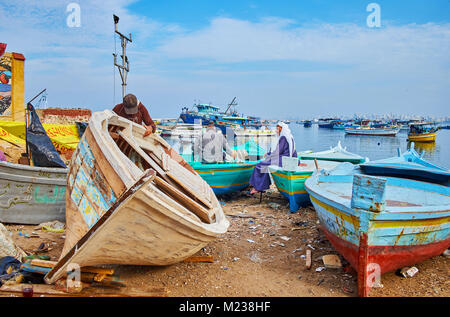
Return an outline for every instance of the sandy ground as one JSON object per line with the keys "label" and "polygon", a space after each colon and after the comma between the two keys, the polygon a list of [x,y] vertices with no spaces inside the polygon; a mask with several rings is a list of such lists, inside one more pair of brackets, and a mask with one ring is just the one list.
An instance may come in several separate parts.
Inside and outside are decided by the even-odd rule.
{"label": "sandy ground", "polygon": [[[168,296],[179,297],[343,297],[357,296],[357,281],[356,274],[342,257],[343,269],[327,269],[316,273],[317,268],[324,266],[321,257],[328,254],[338,254],[320,230],[313,207],[304,208],[294,214],[289,213],[288,203],[274,188],[263,196],[263,202],[259,204],[259,197],[250,197],[242,192],[229,199],[222,199],[224,212],[228,215],[230,226],[226,234],[200,251],[197,255],[211,256],[215,259],[213,263],[180,263],[165,267],[129,266],[112,266],[127,287],[144,291],[155,288],[162,287],[169,291]],[[416,265],[420,272],[411,278],[400,277],[393,272],[382,276],[382,287],[372,289],[370,296],[385,297],[450,297],[449,278],[449,260],[443,256],[438,256]],[[26,233],[36,232],[35,226],[7,225],[17,245],[31,253],[43,242],[50,244],[53,249],[48,252],[52,260],[57,260],[64,244],[64,234],[38,231],[40,238],[26,238],[18,235],[19,231]],[[304,256],[308,247],[312,252],[312,269],[306,270]]]}

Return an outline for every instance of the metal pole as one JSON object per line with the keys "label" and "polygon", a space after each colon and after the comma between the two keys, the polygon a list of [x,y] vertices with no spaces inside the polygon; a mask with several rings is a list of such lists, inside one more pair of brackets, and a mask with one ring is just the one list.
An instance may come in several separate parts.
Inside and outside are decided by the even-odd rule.
{"label": "metal pole", "polygon": [[115,53],[113,54],[114,58],[114,65],[118,68],[120,76],[121,76],[122,84],[122,97],[124,97],[126,93],[126,89],[127,83],[126,83],[129,70],[129,63],[128,59],[126,55],[126,48],[127,42],[132,42],[132,37],[130,32],[129,37],[129,38],[120,33],[117,29],[117,25],[119,21],[119,19],[117,16],[113,15],[113,17],[115,25],[115,33],[117,33],[121,38],[122,54],[121,59],[122,57],[122,65],[117,64],[117,56]]}

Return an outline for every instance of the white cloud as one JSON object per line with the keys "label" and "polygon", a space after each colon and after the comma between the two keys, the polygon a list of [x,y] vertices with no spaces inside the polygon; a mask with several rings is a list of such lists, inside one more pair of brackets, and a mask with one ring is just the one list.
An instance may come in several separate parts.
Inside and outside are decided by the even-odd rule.
{"label": "white cloud", "polygon": [[[129,80],[130,88],[150,104],[157,104],[158,116],[172,116],[177,114],[183,105],[190,105],[194,99],[224,104],[236,94],[248,113],[263,115],[262,108],[267,113],[292,114],[292,107],[303,105],[302,112],[326,113],[327,109],[354,112],[363,105],[378,111],[388,111],[395,107],[444,113],[449,99],[450,37],[450,24],[395,25],[389,24],[379,30],[351,24],[323,24],[300,26],[293,20],[276,17],[268,17],[256,22],[223,17],[213,18],[208,25],[198,30],[186,30],[176,24],[167,24],[153,20],[127,8],[133,1],[125,0],[90,1],[80,0],[82,19],[82,28],[68,28],[65,22],[67,15],[65,8],[70,1],[20,1],[4,0],[0,5],[0,34],[1,42],[8,42],[8,50],[24,53],[26,57],[27,94],[31,96],[43,86],[50,89],[49,103],[61,106],[83,105],[98,110],[112,105],[113,83],[113,53],[114,46],[112,13],[120,17],[119,30],[125,34],[133,33],[133,42],[127,50],[132,65]],[[120,80],[116,70],[116,96],[120,95]],[[265,64],[275,65],[269,68],[245,67]],[[285,68],[277,68],[279,62],[284,62]],[[288,71],[290,60],[294,66]],[[276,103],[277,109],[271,110]]]}

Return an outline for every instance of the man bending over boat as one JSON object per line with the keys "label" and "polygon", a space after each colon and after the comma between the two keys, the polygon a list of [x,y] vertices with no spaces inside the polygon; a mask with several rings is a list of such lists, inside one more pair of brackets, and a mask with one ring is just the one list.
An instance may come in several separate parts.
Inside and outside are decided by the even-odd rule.
{"label": "man bending over boat", "polygon": [[227,154],[231,156],[234,160],[236,157],[236,151],[232,150],[229,146],[227,141],[223,134],[217,130],[213,123],[210,123],[207,128],[205,133],[203,133],[201,140],[201,146],[202,162],[209,164],[219,163],[223,163]]}
{"label": "man bending over boat", "polygon": [[131,94],[127,94],[123,99],[123,103],[116,105],[113,109],[114,112],[120,116],[125,118],[136,123],[141,124],[146,128],[146,132],[144,133],[144,137],[156,132],[156,126],[149,114],[145,106],[139,101],[135,95]]}
{"label": "man bending over boat", "polygon": [[288,125],[283,122],[279,122],[277,125],[277,133],[279,137],[275,151],[267,153],[265,160],[258,163],[255,167],[250,180],[250,185],[254,187],[249,194],[255,194],[255,193],[264,191],[270,188],[271,182],[268,166],[273,165],[282,166],[282,157],[297,157],[294,139]]}

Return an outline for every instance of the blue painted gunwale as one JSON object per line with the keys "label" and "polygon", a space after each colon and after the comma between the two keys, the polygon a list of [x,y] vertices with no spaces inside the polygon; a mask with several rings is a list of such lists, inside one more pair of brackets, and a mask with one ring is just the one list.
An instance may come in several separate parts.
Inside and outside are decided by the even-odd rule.
{"label": "blue painted gunwale", "polygon": [[396,157],[389,158],[361,164],[360,167],[363,172],[370,175],[383,175],[397,177],[405,177],[425,181],[430,181],[446,185],[450,185],[450,170],[444,168],[429,162],[421,158],[419,154],[414,150],[413,143],[408,151]]}
{"label": "blue painted gunwale", "polygon": [[[426,244],[434,241],[424,239],[419,241],[413,237],[424,232],[433,231],[437,233],[429,236],[431,240],[444,240],[450,238],[450,204],[418,206],[387,206],[385,211],[378,213],[361,210],[357,210],[350,208],[351,199],[341,197],[321,188],[317,183],[347,183],[352,182],[353,176],[321,176],[316,173],[305,182],[305,187],[309,194],[321,222],[330,232],[351,243],[358,247],[361,232],[367,232],[369,245],[378,245],[382,246],[391,245],[412,245],[416,243]],[[387,191],[391,185],[429,191],[450,197],[450,188],[445,186],[400,178],[387,178]],[[440,225],[436,224],[427,225],[426,221],[444,219]],[[347,232],[338,231],[333,224],[339,221],[343,222],[339,225]],[[333,209],[342,215],[338,217],[323,206]],[[388,222],[399,224],[386,228],[382,226]]]}

